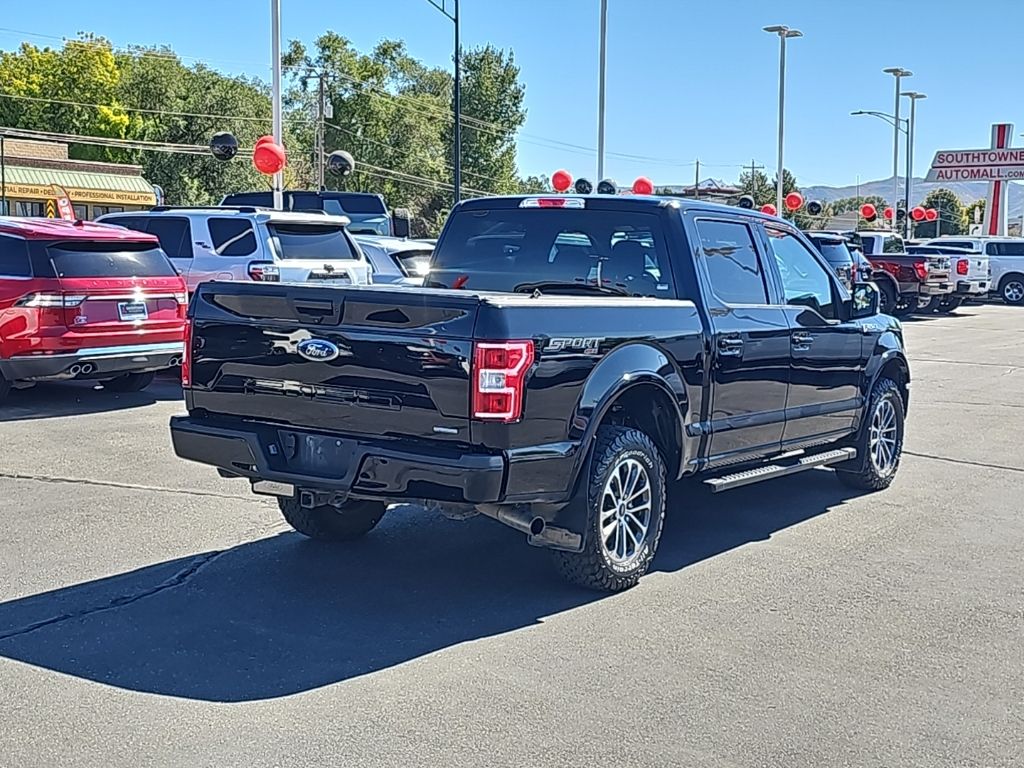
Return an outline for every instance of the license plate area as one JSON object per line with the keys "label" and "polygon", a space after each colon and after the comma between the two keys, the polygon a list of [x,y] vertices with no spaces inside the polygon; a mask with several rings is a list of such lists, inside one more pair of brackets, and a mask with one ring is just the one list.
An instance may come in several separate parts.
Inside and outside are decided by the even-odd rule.
{"label": "license plate area", "polygon": [[118,303],[117,308],[119,319],[124,322],[141,322],[148,319],[148,307],[144,301],[124,301]]}
{"label": "license plate area", "polygon": [[350,276],[346,274],[329,273],[322,271],[312,271],[309,276],[309,282],[315,282],[319,284],[338,285],[351,285],[352,281]]}
{"label": "license plate area", "polygon": [[289,471],[299,474],[320,476],[333,479],[341,479],[346,475],[352,462],[354,443],[333,437],[281,429],[279,436],[283,457]]}

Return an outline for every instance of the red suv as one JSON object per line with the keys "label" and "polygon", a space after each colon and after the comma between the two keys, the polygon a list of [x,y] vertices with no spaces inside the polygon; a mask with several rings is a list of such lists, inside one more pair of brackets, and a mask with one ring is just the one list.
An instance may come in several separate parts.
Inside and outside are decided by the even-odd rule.
{"label": "red suv", "polygon": [[156,371],[181,364],[187,301],[185,283],[160,248],[157,237],[113,226],[77,221],[0,217],[0,401],[16,382],[81,379],[97,380],[113,391],[139,391],[150,384]]}

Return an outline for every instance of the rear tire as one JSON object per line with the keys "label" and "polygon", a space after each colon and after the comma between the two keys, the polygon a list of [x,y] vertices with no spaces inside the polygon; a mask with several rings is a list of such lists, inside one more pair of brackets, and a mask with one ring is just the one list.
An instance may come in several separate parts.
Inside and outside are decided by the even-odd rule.
{"label": "rear tire", "polygon": [[648,570],[654,558],[663,528],[667,492],[665,466],[659,451],[648,435],[636,429],[607,425],[598,429],[590,464],[590,476],[582,479],[579,493],[584,494],[588,510],[587,530],[583,552],[555,552],[556,565],[569,582],[592,589],[615,592],[633,587]]}
{"label": "rear tire", "polygon": [[298,498],[278,498],[279,508],[286,522],[299,533],[315,540],[331,542],[349,541],[361,538],[375,527],[385,514],[387,506],[384,502],[362,501],[347,502],[339,507],[326,505],[309,508],[302,507]]}
{"label": "rear tire", "polygon": [[866,422],[862,427],[862,433],[855,445],[858,452],[855,462],[859,463],[859,470],[836,469],[837,478],[844,484],[859,490],[876,491],[885,489],[891,484],[899,467],[904,441],[904,427],[905,411],[899,385],[890,378],[881,378],[874,386],[865,416]]}
{"label": "rear tire", "polygon": [[879,314],[895,315],[898,300],[898,295],[894,288],[889,284],[885,282],[878,283],[879,291]]}
{"label": "rear tire", "polygon": [[919,300],[917,311],[922,314],[933,314],[939,307],[942,301],[942,296],[934,296],[924,300]]}
{"label": "rear tire", "polygon": [[999,295],[1006,304],[1014,306],[1024,305],[1024,276],[1017,274],[1011,274],[1004,277],[1001,281],[999,287]]}
{"label": "rear tire", "polygon": [[132,373],[124,374],[115,378],[103,381],[103,387],[108,390],[121,393],[139,392],[148,387],[154,380],[155,376],[155,372],[144,372],[140,373]]}
{"label": "rear tire", "polygon": [[953,297],[951,298],[943,299],[940,303],[936,311],[943,314],[949,313],[957,309],[964,303],[964,297]]}
{"label": "rear tire", "polygon": [[918,303],[916,295],[910,295],[904,296],[898,296],[892,315],[898,318],[907,318],[918,310]]}

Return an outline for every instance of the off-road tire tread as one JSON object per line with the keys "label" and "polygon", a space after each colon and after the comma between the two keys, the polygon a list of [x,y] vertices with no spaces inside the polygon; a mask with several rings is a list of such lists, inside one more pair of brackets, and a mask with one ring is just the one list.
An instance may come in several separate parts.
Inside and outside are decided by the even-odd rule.
{"label": "off-road tire tread", "polygon": [[897,416],[900,422],[898,451],[901,459],[905,436],[903,421],[905,417],[904,404],[898,383],[889,378],[882,378],[874,385],[866,413],[867,422],[863,425],[863,432],[856,444],[858,451],[857,461],[863,459],[858,470],[854,471],[841,469],[836,469],[836,476],[844,485],[858,490],[871,491],[884,490],[892,483],[899,469],[899,458],[893,471],[883,478],[875,471],[869,456],[870,420],[877,404],[881,398],[891,393],[896,401]]}
{"label": "off-road tire tread", "polygon": [[299,533],[314,540],[330,542],[351,541],[362,537],[374,528],[385,514],[387,507],[384,502],[364,501],[356,501],[346,502],[339,510],[329,505],[310,508],[302,507],[298,498],[278,498],[279,508],[286,522]]}
{"label": "off-road tire tread", "polygon": [[[659,485],[660,508],[652,511],[652,535],[649,546],[650,556],[627,573],[616,572],[607,567],[594,531],[588,530],[586,549],[578,553],[558,551],[554,553],[556,565],[564,578],[574,584],[599,591],[618,592],[635,586],[647,571],[656,554],[663,528],[667,491],[665,464],[657,447],[648,435],[636,429],[606,424],[598,429],[594,445],[590,476],[586,481],[588,514],[593,507],[594,501],[603,493],[603,481],[609,466],[622,451],[639,448],[649,453],[655,464],[655,476],[650,481]],[[592,524],[588,516],[588,527]]]}
{"label": "off-road tire tread", "polygon": [[155,372],[147,372],[129,373],[110,379],[104,381],[103,384],[104,389],[114,392],[124,393],[139,392],[145,389],[152,384],[155,378]]}

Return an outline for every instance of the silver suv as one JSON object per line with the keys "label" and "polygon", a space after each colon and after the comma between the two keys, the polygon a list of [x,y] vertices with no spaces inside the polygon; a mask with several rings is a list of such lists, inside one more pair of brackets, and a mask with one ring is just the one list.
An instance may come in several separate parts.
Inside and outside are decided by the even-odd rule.
{"label": "silver suv", "polygon": [[199,208],[160,206],[148,211],[110,214],[96,220],[154,234],[192,292],[202,282],[213,280],[242,280],[300,282],[315,282],[319,284],[364,285],[369,283],[370,270],[364,256],[346,229],[348,218],[318,213],[287,212],[251,207],[228,207],[214,206]]}

